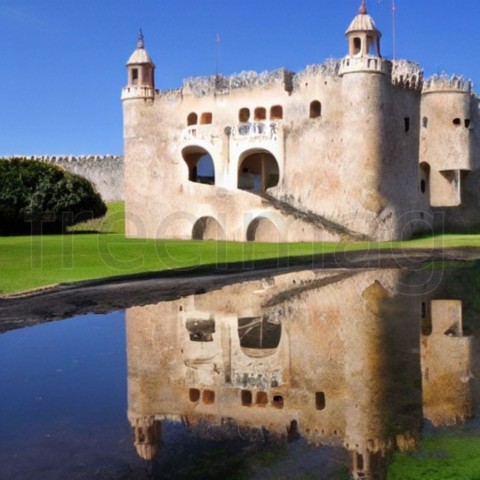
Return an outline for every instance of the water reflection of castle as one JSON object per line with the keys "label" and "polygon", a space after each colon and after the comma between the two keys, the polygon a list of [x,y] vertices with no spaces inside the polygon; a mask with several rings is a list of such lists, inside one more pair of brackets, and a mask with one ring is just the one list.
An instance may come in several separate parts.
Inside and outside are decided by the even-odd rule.
{"label": "water reflection of castle", "polygon": [[[386,478],[386,453],[393,448],[404,450],[414,448],[422,425],[422,412],[434,425],[450,424],[463,420],[472,414],[472,337],[464,336],[462,322],[462,302],[435,298],[439,290],[428,293],[438,282],[439,274],[405,272],[396,269],[357,272],[299,272],[227,287],[213,292],[149,306],[131,308],[127,312],[128,368],[128,417],[134,429],[136,450],[145,459],[152,459],[158,451],[162,419],[179,420],[191,425],[209,423],[219,430],[232,423],[245,428],[263,428],[287,439],[300,435],[313,444],[344,447],[351,453],[353,478]],[[410,276],[418,287],[409,288]],[[408,290],[409,295],[399,293],[399,289]]]}

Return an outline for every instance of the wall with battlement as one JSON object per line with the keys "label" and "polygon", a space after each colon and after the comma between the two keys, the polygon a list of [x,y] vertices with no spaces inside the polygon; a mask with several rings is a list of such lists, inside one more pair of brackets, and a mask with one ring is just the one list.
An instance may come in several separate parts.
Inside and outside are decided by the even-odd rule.
{"label": "wall with battlement", "polygon": [[[461,230],[470,231],[480,225],[478,177],[480,170],[480,100],[475,95],[471,83],[458,76],[437,75],[426,79],[419,63],[404,59],[388,60],[380,55],[380,34],[363,3],[347,32],[348,54],[340,60],[330,59],[297,72],[282,69],[260,72],[247,71],[228,76],[191,77],[175,90],[154,90],[156,83],[137,85],[132,78],[149,73],[153,63],[127,63],[128,79],[123,95],[126,217],[142,220],[126,224],[127,237],[277,241],[316,241],[339,240],[347,232],[349,237],[381,240],[405,239],[436,227],[427,221],[438,208],[445,209],[446,229],[457,225],[461,207],[462,219],[469,219]],[[143,58],[146,52],[136,51],[135,57]],[[140,88],[149,89],[140,95]]]}
{"label": "wall with battlement", "polygon": [[434,92],[439,92],[443,91],[447,92],[451,91],[455,92],[456,91],[466,93],[472,93],[472,82],[463,78],[462,76],[457,76],[455,75],[451,76],[444,74],[440,75],[435,75],[430,78],[424,82],[423,93]]}
{"label": "wall with battlement", "polygon": [[[124,163],[123,156],[109,155],[82,155],[78,156],[66,155],[51,156],[39,155],[31,156],[15,155],[18,157],[54,164],[71,173],[79,175],[91,181],[97,190],[105,201],[115,201],[124,199]],[[3,156],[0,160],[5,160],[9,158]]]}

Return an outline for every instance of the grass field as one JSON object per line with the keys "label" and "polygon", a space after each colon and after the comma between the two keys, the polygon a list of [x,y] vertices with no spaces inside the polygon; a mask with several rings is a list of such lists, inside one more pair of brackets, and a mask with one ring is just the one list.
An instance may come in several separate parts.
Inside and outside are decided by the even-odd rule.
{"label": "grass field", "polygon": [[228,262],[249,262],[250,267],[253,260],[304,256],[346,250],[398,248],[435,248],[459,246],[480,246],[480,236],[458,235],[447,235],[413,240],[406,242],[364,243],[310,243],[282,244],[163,240],[127,239],[125,235],[123,201],[110,204],[106,217],[75,226],[66,235],[0,237],[0,294],[7,294],[59,283],[178,268],[195,268],[199,266],[222,264]]}
{"label": "grass field", "polygon": [[480,439],[475,436],[457,436],[447,434],[427,437],[423,440],[419,449],[412,453],[395,454],[393,461],[389,467],[388,480],[394,480],[478,480],[480,476]]}

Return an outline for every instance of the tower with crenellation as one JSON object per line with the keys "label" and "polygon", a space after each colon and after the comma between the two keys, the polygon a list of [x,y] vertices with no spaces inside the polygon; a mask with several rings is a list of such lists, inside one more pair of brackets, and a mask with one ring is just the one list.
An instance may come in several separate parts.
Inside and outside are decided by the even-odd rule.
{"label": "tower with crenellation", "polygon": [[127,62],[128,80],[123,92],[127,234],[132,237],[277,241],[308,241],[354,239],[386,240],[408,238],[417,233],[441,227],[470,232],[480,224],[478,183],[480,134],[477,127],[479,102],[470,84],[459,77],[435,77],[425,80],[420,66],[412,61],[384,59],[381,54],[381,34],[363,1],[346,31],[347,55],[339,61],[329,60],[296,73],[283,69],[264,73],[246,72],[235,75],[186,79],[180,88],[168,91],[156,90],[154,78],[155,66],[147,52],[141,34],[135,51]]}

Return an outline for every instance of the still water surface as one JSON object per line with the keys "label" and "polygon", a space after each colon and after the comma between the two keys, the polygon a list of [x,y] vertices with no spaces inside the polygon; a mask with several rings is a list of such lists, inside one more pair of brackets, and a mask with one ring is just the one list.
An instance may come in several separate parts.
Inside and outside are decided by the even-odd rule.
{"label": "still water surface", "polygon": [[465,431],[479,439],[477,422],[479,358],[478,331],[477,268],[442,271],[379,270],[331,272],[297,272],[229,286],[210,292],[105,315],[88,315],[0,334],[0,422],[0,479],[4,479],[283,478],[371,478],[386,479],[394,452],[418,452],[422,437],[441,434],[460,435]]}

